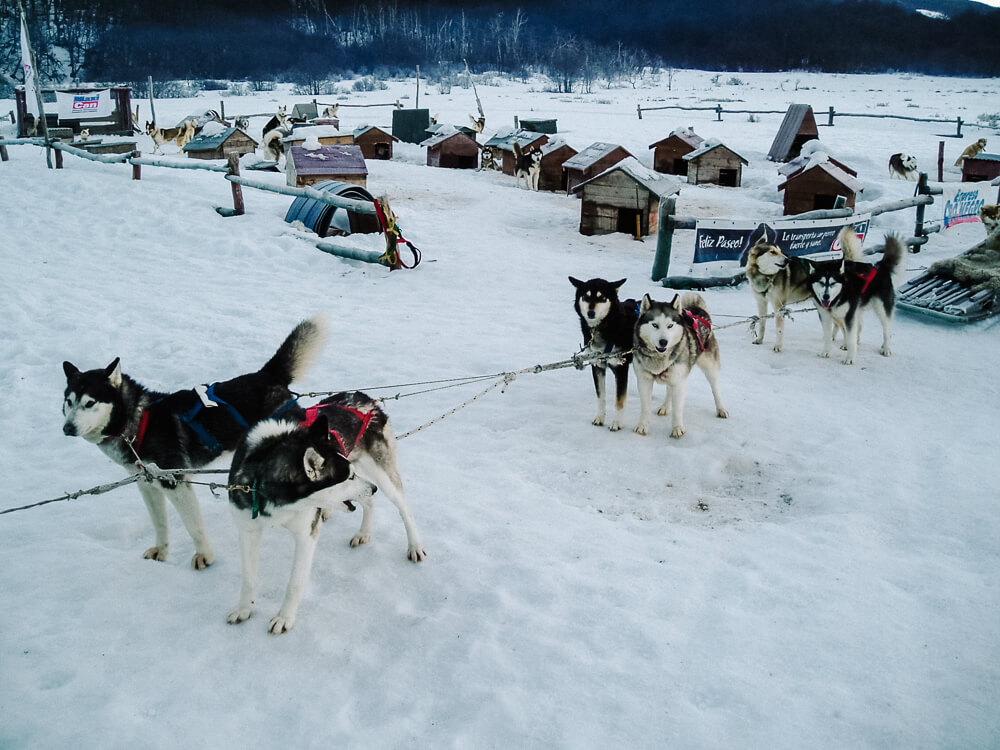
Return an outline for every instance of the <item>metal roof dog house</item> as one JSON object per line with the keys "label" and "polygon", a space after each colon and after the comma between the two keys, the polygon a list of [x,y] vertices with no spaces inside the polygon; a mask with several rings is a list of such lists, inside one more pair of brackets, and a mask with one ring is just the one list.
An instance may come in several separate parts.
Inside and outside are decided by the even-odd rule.
{"label": "metal roof dog house", "polygon": [[[49,129],[60,128],[70,128],[74,134],[86,128],[93,135],[121,135],[130,136],[134,134],[131,111],[131,88],[127,86],[113,86],[109,88],[42,88],[41,95],[46,113],[46,124]],[[29,132],[24,86],[15,86],[15,100],[18,138],[35,134]]]}
{"label": "metal roof dog house", "polygon": [[427,165],[434,167],[466,169],[473,169],[478,168],[480,144],[468,136],[456,129],[444,129],[419,144],[427,148]]}
{"label": "metal roof dog house", "polygon": [[694,185],[707,184],[714,184],[727,187],[740,187],[742,177],[742,167],[749,164],[747,160],[717,140],[704,141],[700,148],[687,154],[682,158],[688,163],[687,178],[689,183]]}
{"label": "metal roof dog house", "polygon": [[628,157],[589,179],[575,186],[572,190],[582,196],[580,234],[595,235],[622,232],[638,238],[656,233],[660,198],[677,193],[680,189],[680,183],[674,178],[654,171],[644,166],[634,157]]}
{"label": "metal roof dog house", "polygon": [[1000,154],[996,154],[980,152],[976,157],[964,159],[962,167],[962,182],[970,182],[992,180],[1000,175]]}
{"label": "metal roof dog house", "polygon": [[789,161],[799,155],[802,145],[807,141],[818,138],[818,128],[811,106],[804,104],[791,104],[787,111],[769,152],[768,159],[772,161],[781,162]]}
{"label": "metal roof dog house", "polygon": [[698,149],[705,140],[693,132],[692,128],[682,130],[676,130],[665,138],[650,145],[649,148],[654,150],[653,163],[653,169],[658,172],[682,176],[687,174],[688,162],[683,159],[686,155]]}
{"label": "metal roof dog house", "polygon": [[289,149],[286,159],[286,176],[288,185],[298,187],[311,185],[323,180],[336,180],[366,187],[366,183],[368,171],[361,150],[357,145],[343,145],[321,146],[317,148],[307,148],[300,146],[293,146]]}
{"label": "metal roof dog house", "polygon": [[589,179],[625,159],[634,156],[622,146],[609,143],[595,142],[569,159],[564,162],[563,167],[566,173],[566,184],[567,194],[572,193],[574,188]]}
{"label": "metal roof dog house", "polygon": [[256,141],[242,131],[235,127],[221,128],[216,132],[206,133],[207,125],[202,134],[195,137],[183,147],[182,151],[190,158],[205,159],[226,159],[232,152],[241,155],[255,152],[258,145]]}
{"label": "metal roof dog house", "polygon": [[839,196],[846,198],[846,207],[855,208],[856,194],[863,191],[863,186],[855,177],[831,161],[823,161],[800,170],[789,176],[786,181],[778,186],[779,191],[784,190],[784,215],[793,215],[819,209],[833,209]]}
{"label": "metal roof dog house", "polygon": [[542,159],[541,157],[538,190],[555,191],[566,191],[566,173],[563,167],[566,161],[576,155],[577,151],[562,140],[558,138],[549,141],[541,147]]}
{"label": "metal roof dog house", "polygon": [[540,148],[549,140],[546,134],[522,130],[508,131],[499,131],[483,145],[494,148],[494,154],[500,153],[501,171],[505,174],[513,176],[516,170],[516,157],[514,151],[514,144],[517,143],[523,151]]}

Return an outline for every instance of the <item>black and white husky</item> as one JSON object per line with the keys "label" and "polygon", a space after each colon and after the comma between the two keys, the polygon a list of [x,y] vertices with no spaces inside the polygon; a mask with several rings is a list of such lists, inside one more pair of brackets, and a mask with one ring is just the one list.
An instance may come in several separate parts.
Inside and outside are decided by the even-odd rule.
{"label": "black and white husky", "polygon": [[718,346],[704,299],[695,292],[686,292],[669,302],[654,302],[648,294],[643,297],[634,329],[633,364],[636,374],[641,407],[640,420],[634,431],[641,435],[647,435],[651,421],[653,384],[659,382],[668,385],[668,394],[657,412],[661,416],[672,414],[671,438],[681,438],[685,433],[683,418],[687,378],[695,364],[703,371],[711,387],[718,417],[726,419],[729,415],[719,394],[718,383],[721,366]]}
{"label": "black and white husky", "polygon": [[421,562],[426,556],[404,493],[397,465],[395,438],[386,415],[374,400],[362,392],[337,394],[308,409],[292,408],[253,427],[235,453],[230,472],[230,503],[239,531],[242,565],[240,600],[226,620],[232,625],[248,620],[254,608],[261,537],[265,526],[283,526],[294,536],[295,548],[291,576],[281,608],[268,624],[268,632],[279,635],[292,629],[310,574],[317,539],[322,524],[333,510],[354,511],[356,501],[364,507],[361,527],[349,542],[353,548],[371,541],[373,494],[376,486],[396,505],[405,527],[408,542],[407,555],[410,561]]}
{"label": "black and white husky", "polygon": [[542,153],[536,148],[531,148],[527,151],[522,150],[519,143],[515,142],[513,146],[515,157],[515,176],[519,187],[523,178],[525,185],[525,189],[538,190]]}
{"label": "black and white husky", "polygon": [[823,329],[824,343],[820,356],[829,357],[832,350],[835,325],[845,328],[845,346],[847,354],[844,364],[855,364],[864,311],[870,308],[876,313],[882,325],[883,341],[880,352],[884,357],[892,354],[891,331],[895,302],[895,286],[901,283],[904,271],[904,247],[899,238],[892,235],[887,236],[883,260],[873,265],[857,261],[862,255],[860,243],[852,227],[848,226],[839,234],[839,241],[844,252],[844,259],[816,263],[810,278],[810,284]]}
{"label": "black and white husky", "polygon": [[633,331],[639,304],[633,299],[619,301],[618,290],[627,280],[609,281],[598,278],[582,281],[570,276],[569,280],[576,289],[574,308],[579,318],[584,341],[584,354],[589,355],[622,353],[621,357],[598,362],[591,366],[597,398],[597,413],[592,424],[600,426],[604,425],[606,416],[605,393],[606,369],[610,367],[616,379],[616,416],[610,426],[611,431],[620,431],[626,400],[629,368],[632,358],[631,354]]}
{"label": "black and white husky", "polygon": [[[64,433],[96,444],[109,458],[127,469],[135,464],[135,453],[144,462],[166,469],[193,469],[205,466],[225,452],[233,450],[252,426],[292,400],[288,385],[303,374],[325,339],[325,325],[319,319],[300,322],[261,370],[228,380],[169,393],[152,392],[122,372],[118,357],[106,367],[82,372],[70,362],[62,363],[67,380],[63,403]],[[165,500],[171,500],[196,546],[192,566],[199,570],[211,565],[214,558],[195,493],[188,482],[167,483],[139,481],[138,486],[155,528],[155,545],[143,553],[146,559],[166,561],[169,544],[169,530]]]}

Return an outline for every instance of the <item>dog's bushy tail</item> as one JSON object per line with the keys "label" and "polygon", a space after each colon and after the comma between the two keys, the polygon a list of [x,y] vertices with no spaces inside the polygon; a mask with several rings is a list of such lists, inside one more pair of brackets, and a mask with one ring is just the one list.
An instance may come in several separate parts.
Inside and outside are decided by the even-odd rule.
{"label": "dog's bushy tail", "polygon": [[894,288],[898,288],[905,280],[906,263],[905,262],[906,252],[904,244],[897,235],[891,234],[886,236],[884,255],[880,264],[881,267],[889,271],[891,275]]}
{"label": "dog's bushy tail", "polygon": [[262,367],[260,372],[275,382],[286,386],[303,376],[318,354],[327,339],[327,323],[321,315],[298,324],[288,336],[271,359]]}
{"label": "dog's bushy tail", "polygon": [[863,249],[852,224],[843,228],[840,233],[838,239],[840,245],[843,251],[844,259],[848,261],[863,262]]}

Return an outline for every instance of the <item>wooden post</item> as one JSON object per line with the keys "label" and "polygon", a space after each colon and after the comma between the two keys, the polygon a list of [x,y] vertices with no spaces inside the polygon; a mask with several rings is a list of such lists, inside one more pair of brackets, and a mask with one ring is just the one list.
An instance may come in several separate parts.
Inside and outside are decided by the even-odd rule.
{"label": "wooden post", "polygon": [[717,103],[716,107],[717,121],[722,121],[722,105]]}
{"label": "wooden post", "polygon": [[153,80],[151,74],[148,78],[148,90],[151,112],[151,119],[155,128],[156,124],[157,126],[155,111],[153,92]]}
{"label": "wooden post", "polygon": [[642,109],[640,104],[637,104],[637,109],[638,119],[641,120],[642,118]]}
{"label": "wooden post", "polygon": [[[230,181],[231,185],[234,205],[234,215],[244,215],[245,209],[241,186],[238,183]],[[228,159],[229,174],[239,177],[239,154],[235,153],[230,153]]]}
{"label": "wooden post", "polygon": [[938,158],[937,167],[938,165],[938,182],[943,182],[944,147],[945,145],[944,141],[939,141]]}
{"label": "wooden post", "polygon": [[[914,238],[921,238],[925,236],[923,225],[925,206],[921,204],[916,207],[916,216],[914,234]],[[929,181],[926,173],[921,172],[918,177],[917,194],[922,195],[929,194],[927,182]],[[912,247],[911,252],[919,252],[919,244]]]}
{"label": "wooden post", "polygon": [[[141,165],[137,163],[132,163],[132,179],[136,181],[141,180]],[[133,158],[137,159],[141,157],[141,151],[134,151],[132,155]]]}
{"label": "wooden post", "polygon": [[[47,167],[52,169],[51,142],[48,135],[47,120],[43,103],[40,79],[38,75],[36,55],[31,45],[23,3],[18,0],[18,5],[20,12],[22,29],[29,52],[32,71],[32,76],[42,135],[45,142]],[[27,80],[25,82],[26,110],[27,108]]]}
{"label": "wooden post", "polygon": [[833,106],[831,105],[828,111],[828,126],[834,126],[834,121],[835,111]]}
{"label": "wooden post", "polygon": [[0,143],[0,161],[7,162],[9,158],[6,146]]}
{"label": "wooden post", "polygon": [[961,117],[957,117],[957,132],[956,137],[961,138],[962,136],[962,129],[963,121]]}
{"label": "wooden post", "polygon": [[658,221],[657,244],[651,276],[652,281],[659,281],[668,276],[674,226],[674,216],[676,208],[676,197],[672,196],[661,199],[659,207]]}
{"label": "wooden post", "polygon": [[63,169],[63,154],[61,150],[57,149],[55,151],[55,169]]}
{"label": "wooden post", "polygon": [[223,121],[226,119],[225,112],[225,104],[224,100],[220,100],[220,117]]}
{"label": "wooden post", "polygon": [[418,64],[416,67],[416,91],[415,108],[419,110],[420,77],[420,68]]}

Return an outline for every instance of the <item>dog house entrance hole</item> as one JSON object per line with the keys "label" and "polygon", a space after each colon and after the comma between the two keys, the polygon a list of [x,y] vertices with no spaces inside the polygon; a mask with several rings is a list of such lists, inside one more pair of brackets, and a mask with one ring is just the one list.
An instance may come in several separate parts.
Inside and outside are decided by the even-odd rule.
{"label": "dog house entrance hole", "polygon": [[737,180],[738,173],[736,169],[719,169],[719,185],[729,187],[738,187]]}
{"label": "dog house entrance hole", "polygon": [[637,228],[641,229],[641,211],[637,209],[619,209],[617,220],[617,227],[616,231],[635,236],[637,232]]}

